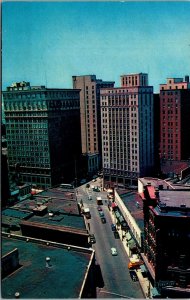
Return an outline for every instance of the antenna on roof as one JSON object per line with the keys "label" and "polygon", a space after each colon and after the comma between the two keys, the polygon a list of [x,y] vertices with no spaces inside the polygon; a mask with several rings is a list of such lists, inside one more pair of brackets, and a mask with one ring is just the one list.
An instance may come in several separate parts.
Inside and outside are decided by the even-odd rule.
{"label": "antenna on roof", "polygon": [[44,61],[43,54],[41,56],[42,64],[44,68],[45,81],[46,89],[47,87],[47,78],[46,69],[46,65]]}

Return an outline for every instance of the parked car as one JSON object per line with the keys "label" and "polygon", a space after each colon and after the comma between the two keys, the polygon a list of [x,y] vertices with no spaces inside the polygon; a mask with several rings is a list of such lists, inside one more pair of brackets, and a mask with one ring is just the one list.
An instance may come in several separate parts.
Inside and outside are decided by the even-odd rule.
{"label": "parked car", "polygon": [[86,185],[86,188],[90,188],[90,184],[88,182]]}
{"label": "parked car", "polygon": [[114,235],[115,239],[119,239],[120,237],[119,238],[119,233],[116,231],[114,231]]}
{"label": "parked car", "polygon": [[117,255],[117,251],[116,248],[112,247],[111,250],[111,252],[112,256],[116,256]]}
{"label": "parked car", "polygon": [[115,224],[111,224],[111,227],[112,231],[116,231],[116,225]]}
{"label": "parked car", "polygon": [[101,206],[98,205],[97,207],[98,211],[102,211],[102,210]]}
{"label": "parked car", "polygon": [[92,182],[96,182],[96,179],[93,179]]}
{"label": "parked car", "polygon": [[104,217],[104,215],[103,211],[99,211],[99,213],[100,217]]}
{"label": "parked car", "polygon": [[138,281],[138,277],[135,271],[131,270],[129,272],[132,280],[134,281]]}
{"label": "parked car", "polygon": [[93,191],[98,192],[100,192],[100,188],[97,186],[93,188]]}
{"label": "parked car", "polygon": [[103,217],[102,216],[101,221],[102,223],[106,223],[106,219]]}
{"label": "parked car", "polygon": [[82,179],[80,182],[81,186],[82,185],[85,183],[86,183],[86,179]]}
{"label": "parked car", "polygon": [[90,234],[90,243],[94,244],[95,242],[96,244],[96,240],[94,234]]}

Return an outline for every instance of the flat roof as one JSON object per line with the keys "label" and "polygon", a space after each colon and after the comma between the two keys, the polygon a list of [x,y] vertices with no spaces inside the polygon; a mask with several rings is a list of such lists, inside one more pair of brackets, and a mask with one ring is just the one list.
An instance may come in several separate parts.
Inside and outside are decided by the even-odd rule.
{"label": "flat roof", "polygon": [[[26,238],[19,238],[15,236],[7,237],[3,236],[2,239],[2,256],[17,248],[19,252],[19,258],[20,268],[19,268],[11,274],[3,279],[2,278],[1,287],[2,298],[15,298],[15,293],[20,292],[20,298],[32,298],[36,299],[43,298],[78,298],[79,296],[85,275],[93,254],[93,250],[88,250],[84,248],[72,247],[69,251],[67,248],[63,248],[63,245],[50,242],[48,247],[45,242],[31,238],[27,243]],[[50,268],[46,267],[46,257],[50,257]]]}
{"label": "flat roof", "polygon": [[[19,225],[22,219],[26,219],[23,217],[25,216],[29,222],[37,222],[40,224],[46,224],[50,226],[60,226],[69,228],[79,232],[86,231],[84,217],[80,215],[76,195],[75,189],[64,189],[60,187],[55,187],[46,190],[34,195],[32,199],[26,199],[19,202],[6,212],[5,209],[4,221],[7,225],[12,224],[14,219],[17,225]],[[47,213],[43,216],[38,216],[34,215],[34,209],[40,206],[47,206]],[[49,212],[53,212],[53,216],[49,216]],[[15,220],[15,216],[17,217]]]}
{"label": "flat roof", "polygon": [[161,203],[165,203],[167,207],[175,208],[179,208],[182,206],[180,205],[185,205],[186,207],[190,209],[190,192],[187,190],[160,190],[159,193],[159,198]]}
{"label": "flat roof", "polygon": [[143,205],[143,201],[142,199],[136,191],[126,190],[122,190],[116,189],[116,190],[124,204],[129,211],[132,216],[136,221],[136,222],[141,230],[144,231],[144,222]]}
{"label": "flat roof", "polygon": [[33,215],[33,213],[32,212],[19,210],[12,208],[9,208],[2,210],[1,217],[2,228],[3,226],[7,226],[14,225],[19,226],[20,222],[24,219],[28,219],[29,217]]}
{"label": "flat roof", "polygon": [[168,189],[172,188],[171,184],[165,180],[157,178],[151,177],[145,177],[137,179],[144,184],[142,185],[148,185],[146,184],[151,183],[152,186],[157,187],[161,186],[162,184],[163,188],[164,189]]}
{"label": "flat roof", "polygon": [[87,230],[85,224],[84,217],[82,216],[77,215],[65,214],[60,213],[56,215],[55,213],[53,216],[49,216],[49,213],[45,214],[47,215],[41,216],[37,216],[35,215],[28,219],[27,221],[31,223],[35,223],[64,228],[65,227],[72,229],[74,229],[79,232],[83,231],[83,232],[87,233]]}
{"label": "flat roof", "polygon": [[33,210],[34,206],[35,208],[38,202],[39,203],[46,205],[48,209],[48,211],[55,210],[59,210],[65,213],[67,213],[79,215],[79,210],[76,196],[75,189],[68,189],[68,190],[58,187],[56,188],[51,188],[34,195],[32,199],[27,199],[20,202],[15,205],[14,207],[18,209]]}

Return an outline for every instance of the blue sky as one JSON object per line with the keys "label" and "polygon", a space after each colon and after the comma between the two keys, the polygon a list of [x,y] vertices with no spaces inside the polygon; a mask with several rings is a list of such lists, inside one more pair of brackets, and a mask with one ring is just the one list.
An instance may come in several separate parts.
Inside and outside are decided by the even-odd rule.
{"label": "blue sky", "polygon": [[120,75],[134,73],[145,72],[149,73],[149,84],[154,86],[154,91],[158,92],[160,83],[165,83],[167,77],[183,77],[190,74],[190,2],[90,2],[3,2],[2,7],[2,83],[4,89],[14,81],[30,81],[32,85],[47,85],[47,87],[72,88],[72,75],[80,75],[95,74],[99,79],[115,81],[116,86],[120,86]]}

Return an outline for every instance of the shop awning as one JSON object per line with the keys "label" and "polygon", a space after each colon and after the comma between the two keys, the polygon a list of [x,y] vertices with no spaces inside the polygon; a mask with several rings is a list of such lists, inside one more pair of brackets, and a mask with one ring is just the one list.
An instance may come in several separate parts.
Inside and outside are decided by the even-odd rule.
{"label": "shop awning", "polygon": [[131,236],[129,232],[128,233],[127,231],[126,236],[127,241],[131,240],[132,237]]}
{"label": "shop awning", "polygon": [[160,294],[156,287],[155,287],[151,289],[151,293],[153,298],[156,298],[160,296]]}
{"label": "shop awning", "polygon": [[136,248],[136,244],[134,240],[132,239],[128,241],[130,251],[131,250]]}
{"label": "shop awning", "polygon": [[146,265],[141,265],[140,268],[142,273],[146,273],[147,271],[146,267],[144,266]]}
{"label": "shop awning", "polygon": [[129,227],[128,226],[126,222],[124,220],[121,225],[121,228],[125,230]]}
{"label": "shop awning", "polygon": [[120,216],[120,213],[117,211],[115,211],[115,215],[118,220]]}
{"label": "shop awning", "polygon": [[117,207],[117,204],[113,202],[111,205],[112,209],[113,208]]}

